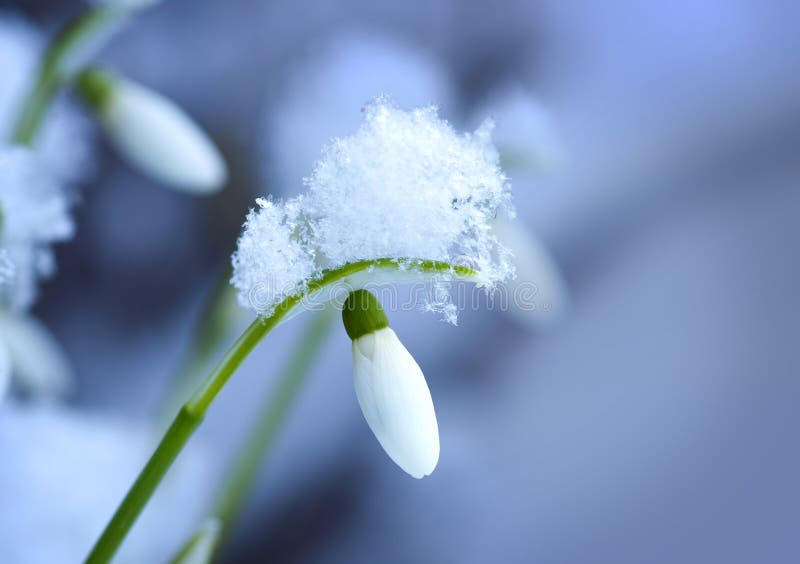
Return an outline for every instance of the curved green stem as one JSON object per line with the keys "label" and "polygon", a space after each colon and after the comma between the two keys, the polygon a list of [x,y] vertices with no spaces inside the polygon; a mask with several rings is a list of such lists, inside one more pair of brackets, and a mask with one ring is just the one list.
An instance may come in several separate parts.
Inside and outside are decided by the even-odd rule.
{"label": "curved green stem", "polygon": [[43,55],[35,82],[25,101],[15,127],[12,141],[17,144],[32,145],[43,120],[61,84],[71,79],[81,65],[75,61],[87,56],[95,49],[99,49],[103,42],[119,24],[123,23],[137,8],[133,4],[114,3],[95,5],[84,12],[64,28],[52,41]]}
{"label": "curved green stem", "polygon": [[386,258],[349,263],[339,268],[324,271],[320,277],[311,281],[303,294],[288,297],[281,302],[270,316],[253,322],[237,340],[205,381],[179,411],[177,416],[87,557],[86,563],[96,564],[109,562],[166,473],[204,417],[206,412],[218,394],[244,360],[261,340],[296,306],[307,296],[329,285],[358,273],[376,269],[411,270],[428,273],[449,273],[458,278],[473,279],[477,274],[474,270],[442,262],[416,259],[395,260]]}

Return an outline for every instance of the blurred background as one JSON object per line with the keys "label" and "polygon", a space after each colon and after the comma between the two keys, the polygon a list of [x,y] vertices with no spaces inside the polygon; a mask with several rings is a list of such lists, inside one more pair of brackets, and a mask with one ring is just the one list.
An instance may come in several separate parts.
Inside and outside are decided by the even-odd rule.
{"label": "blurred background", "polygon": [[[227,562],[471,562],[610,563],[669,562],[800,562],[800,457],[796,439],[800,398],[800,267],[796,258],[800,231],[800,3],[785,1],[562,2],[429,0],[388,3],[349,1],[166,0],[137,16],[104,50],[100,61],[178,101],[210,133],[229,163],[230,184],[214,197],[197,198],[164,189],[132,171],[96,136],[93,172],[80,191],[76,239],[57,248],[58,275],[43,286],[35,312],[58,336],[75,368],[77,383],[65,406],[52,407],[21,400],[0,405],[0,561],[66,562],[83,557],[148,455],[154,441],[146,426],[158,418],[205,302],[224,273],[246,213],[258,195],[290,196],[299,193],[323,142],[356,129],[363,103],[383,92],[407,107],[433,102],[458,129],[472,129],[487,114],[498,118],[498,140],[530,152],[537,166],[508,166],[520,222],[548,249],[564,278],[569,305],[546,322],[485,310],[461,312],[458,328],[416,311],[392,313],[392,325],[425,372],[437,409],[442,445],[440,465],[430,478],[411,480],[384,455],[362,418],[353,390],[349,339],[335,326],[269,458],[223,560]],[[134,529],[120,562],[166,561],[197,526],[215,489],[308,319],[299,316],[259,346],[219,398],[183,459]],[[85,5],[77,1],[27,0],[1,3],[3,10],[50,34]],[[228,345],[253,317],[242,309],[224,342]],[[514,114],[518,99],[535,101],[533,114]]]}

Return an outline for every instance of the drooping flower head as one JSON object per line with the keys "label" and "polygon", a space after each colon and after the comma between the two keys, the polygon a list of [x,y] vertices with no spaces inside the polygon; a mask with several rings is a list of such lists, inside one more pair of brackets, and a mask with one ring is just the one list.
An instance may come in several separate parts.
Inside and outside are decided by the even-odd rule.
{"label": "drooping flower head", "polygon": [[[488,288],[514,274],[509,252],[497,241],[490,223],[500,209],[511,212],[510,188],[498,165],[498,154],[491,143],[491,121],[470,134],[460,134],[438,117],[436,108],[431,106],[404,112],[382,96],[365,107],[363,124],[352,136],[331,140],[308,178],[303,179],[308,192],[286,201],[259,199],[259,209],[251,210],[233,257],[234,275],[232,281],[239,291],[239,303],[267,316],[284,298],[302,293],[313,279],[320,277],[325,270],[364,260],[393,259],[414,275],[419,260],[439,261],[476,270],[478,282]],[[456,322],[456,311],[446,292],[436,292],[426,308],[443,312],[446,320]],[[441,272],[440,284],[452,279],[452,273]]]}
{"label": "drooping flower head", "polygon": [[354,369],[354,383],[357,399],[368,425],[389,457],[407,473],[418,479],[431,474],[437,465],[440,452],[438,428],[433,401],[422,370],[391,328],[382,307],[374,296],[365,289],[352,292],[343,305],[342,316],[346,331],[351,339]]}

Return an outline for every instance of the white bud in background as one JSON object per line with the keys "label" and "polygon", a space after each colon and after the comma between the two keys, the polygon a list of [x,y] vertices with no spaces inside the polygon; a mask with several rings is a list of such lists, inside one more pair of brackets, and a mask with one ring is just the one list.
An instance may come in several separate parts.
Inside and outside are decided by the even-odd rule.
{"label": "white bud in background", "polygon": [[419,366],[388,324],[387,317],[374,295],[364,289],[351,292],[342,309],[344,326],[352,341],[355,389],[358,401],[368,425],[389,457],[408,474],[419,479],[432,473],[438,462],[440,450],[438,427],[431,395],[424,376]]}
{"label": "white bud in background", "polygon": [[7,353],[9,366],[14,379],[15,386],[26,392],[36,396],[62,396],[70,390],[73,380],[71,365],[57,340],[41,322],[26,315],[0,312],[0,343]]}
{"label": "white bud in background", "polygon": [[501,243],[510,249],[513,254],[516,268],[516,278],[506,284],[509,305],[508,312],[514,319],[524,325],[536,327],[542,327],[560,321],[569,305],[569,294],[560,269],[544,243],[523,225],[517,221],[512,221],[503,216],[498,216],[494,224],[494,230]]}
{"label": "white bud in background", "polygon": [[227,169],[221,154],[203,130],[178,106],[162,95],[135,83],[102,71],[91,69],[79,75],[77,86],[83,98],[95,113],[111,141],[122,156],[143,173],[168,186],[194,194],[211,194],[221,189],[227,180]]}

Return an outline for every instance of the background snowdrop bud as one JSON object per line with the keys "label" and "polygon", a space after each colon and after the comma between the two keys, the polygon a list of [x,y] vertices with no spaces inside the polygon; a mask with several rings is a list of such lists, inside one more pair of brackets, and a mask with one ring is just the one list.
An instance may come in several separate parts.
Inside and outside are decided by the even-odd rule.
{"label": "background snowdrop bud", "polygon": [[116,149],[139,170],[168,186],[195,194],[211,194],[222,188],[227,179],[227,169],[221,154],[205,133],[182,109],[160,94],[107,72],[89,68],[78,76],[76,84],[81,97],[97,116]]}
{"label": "background snowdrop bud", "polygon": [[510,304],[508,313],[521,324],[536,327],[541,327],[560,321],[569,305],[569,293],[560,268],[543,242],[533,233],[520,223],[501,215],[495,220],[494,229],[499,240],[513,252],[516,271],[516,278],[506,284]]}
{"label": "background snowdrop bud", "polygon": [[59,343],[43,324],[31,317],[25,315],[0,312],[0,340],[7,350],[8,358],[16,386],[26,392],[38,396],[61,396],[69,391],[73,381],[71,366]]}
{"label": "background snowdrop bud", "polygon": [[389,457],[407,473],[418,479],[431,474],[437,465],[440,451],[438,427],[430,392],[421,369],[388,324],[385,313],[375,297],[367,290],[358,290],[350,294],[343,307],[343,321],[347,332],[353,341],[354,384],[358,401],[368,425]]}

